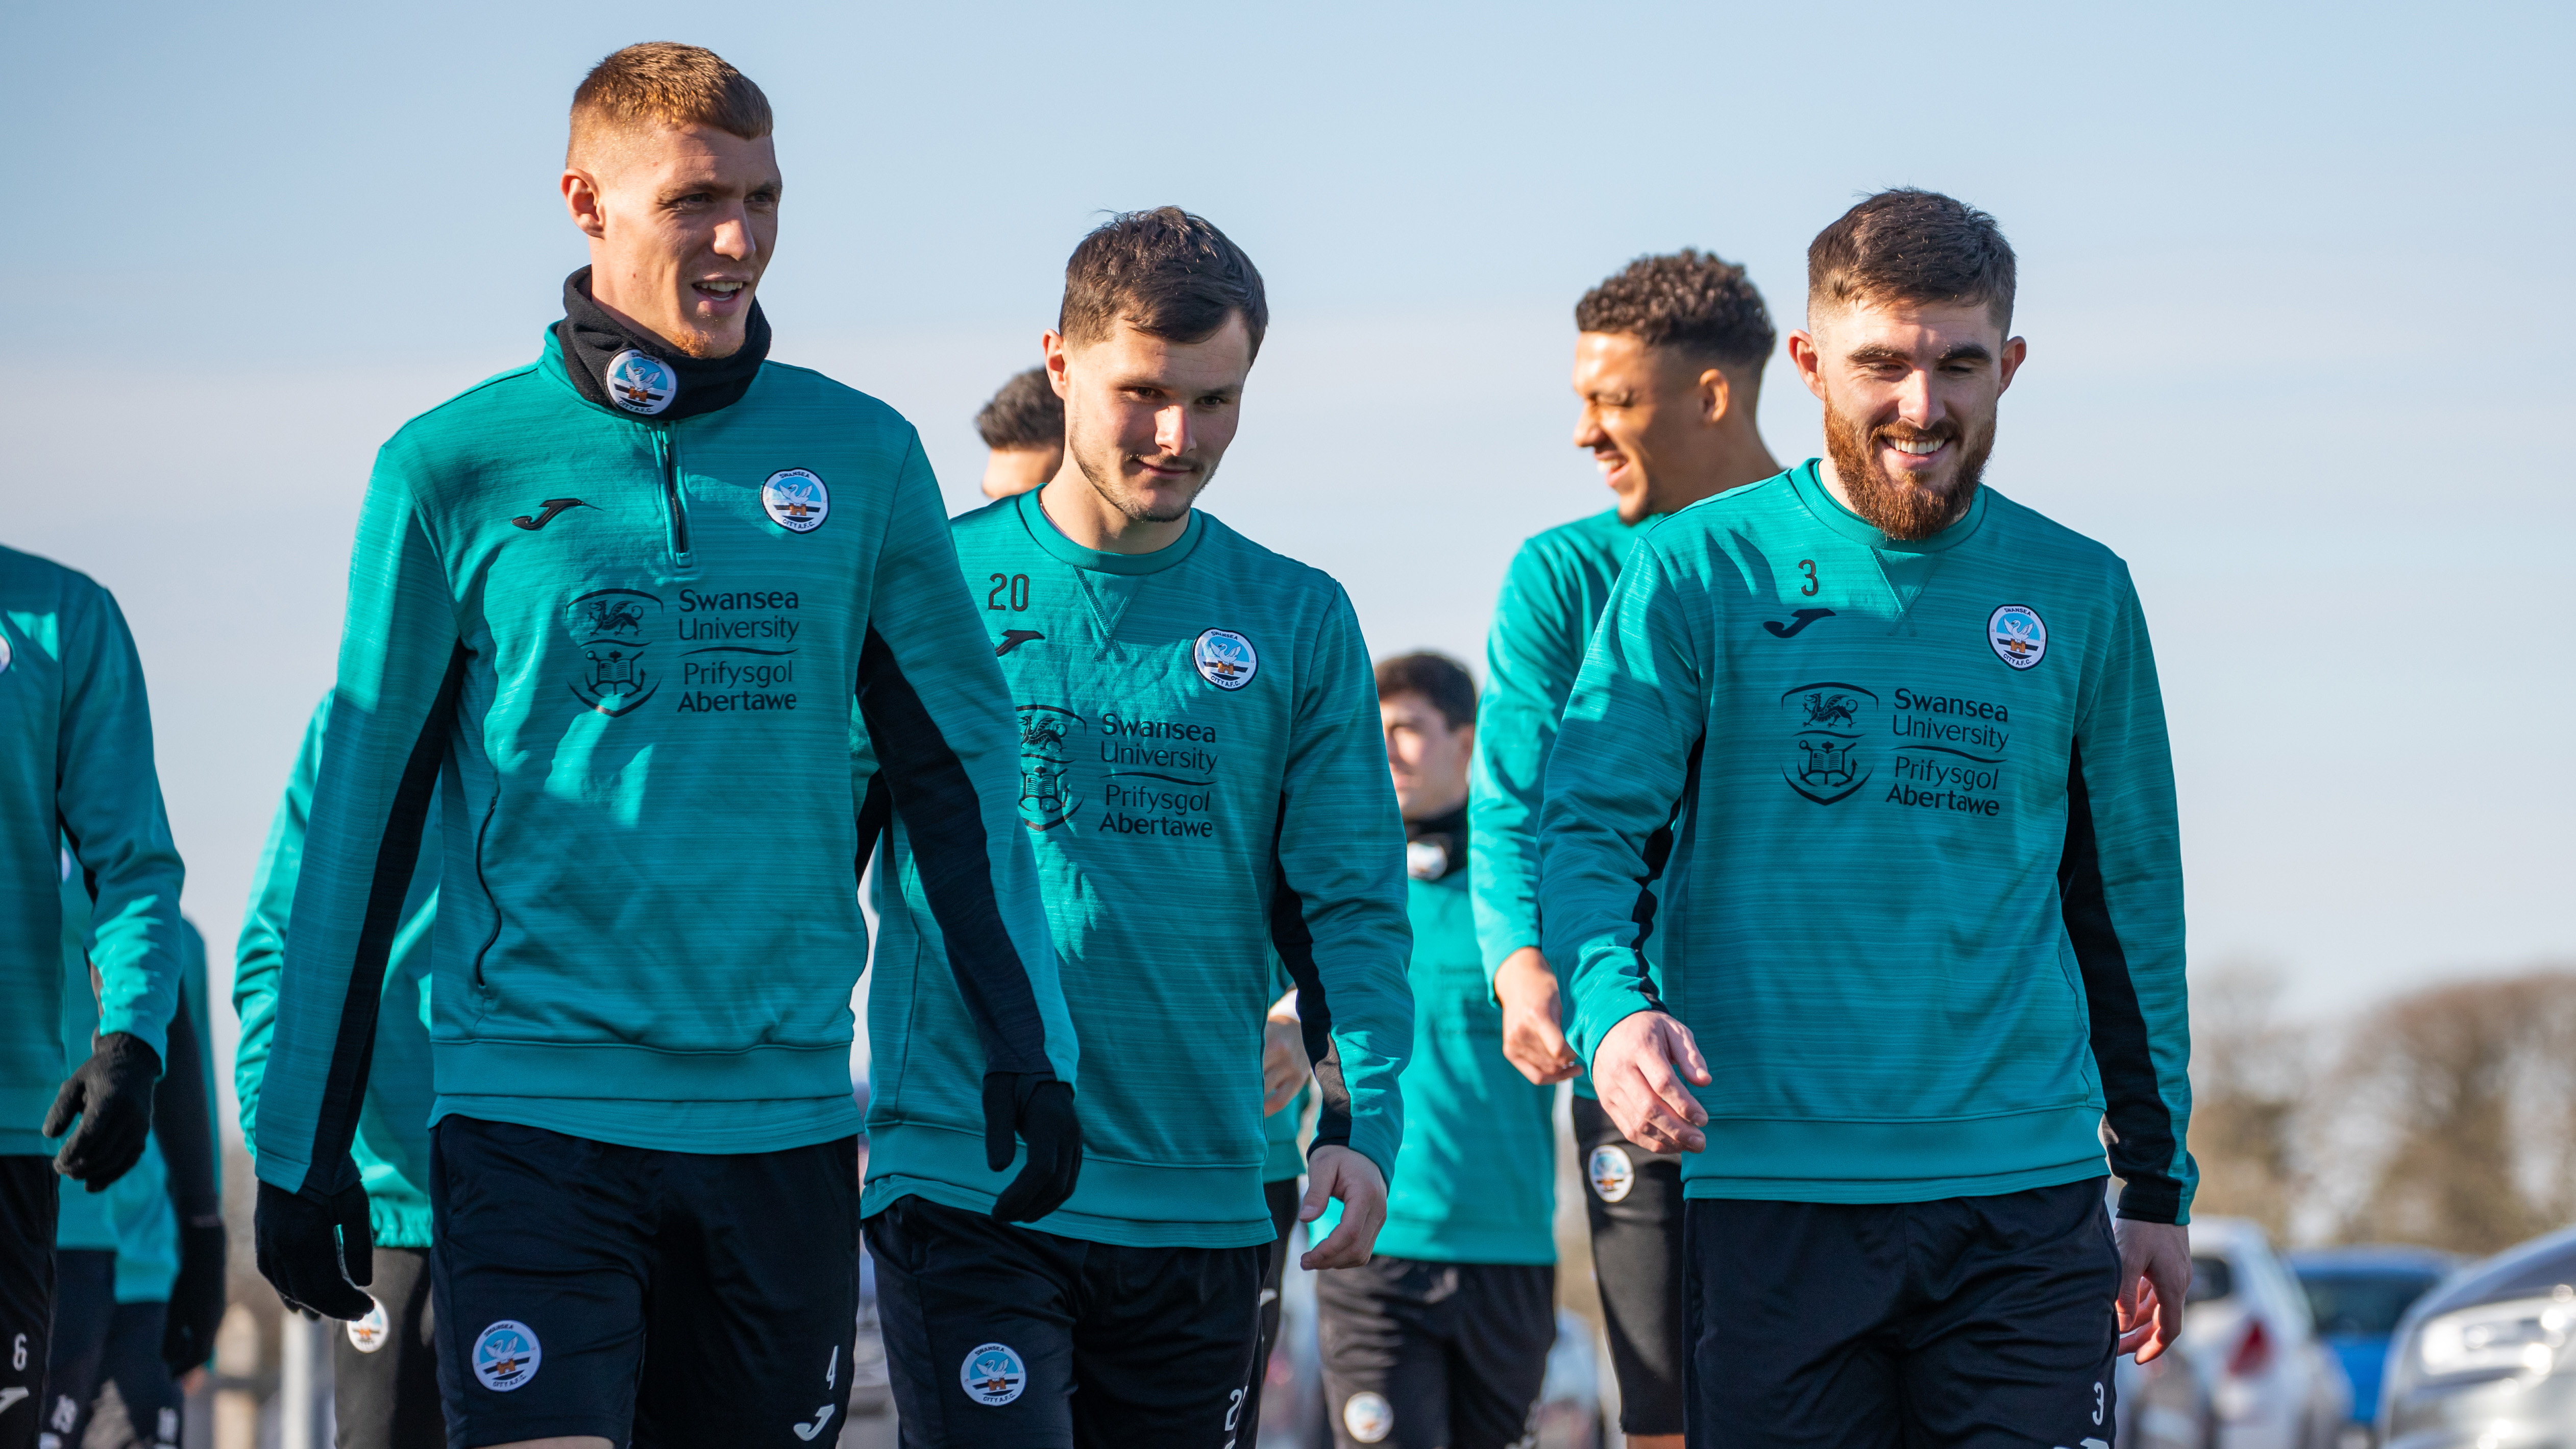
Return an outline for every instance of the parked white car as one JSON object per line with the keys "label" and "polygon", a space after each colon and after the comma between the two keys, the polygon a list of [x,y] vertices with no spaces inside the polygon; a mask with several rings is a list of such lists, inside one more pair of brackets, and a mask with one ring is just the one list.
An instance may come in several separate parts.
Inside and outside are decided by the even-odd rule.
{"label": "parked white car", "polygon": [[2200,1218],[2189,1226],[2194,1270],[2181,1344],[2205,1379],[2218,1425],[2217,1449],[2334,1449],[2350,1411],[2351,1387],[2337,1358],[2316,1334],[2307,1297],[2257,1224],[2237,1219]]}

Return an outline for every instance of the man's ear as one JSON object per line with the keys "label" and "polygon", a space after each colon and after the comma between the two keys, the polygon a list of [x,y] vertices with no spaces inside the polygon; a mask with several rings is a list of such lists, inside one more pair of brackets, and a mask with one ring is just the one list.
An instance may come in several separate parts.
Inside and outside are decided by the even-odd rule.
{"label": "man's ear", "polygon": [[1043,357],[1042,364],[1055,395],[1060,399],[1069,400],[1069,350],[1063,336],[1055,331],[1049,330],[1042,333],[1041,342]]}
{"label": "man's ear", "polygon": [[600,187],[595,175],[585,169],[567,168],[561,176],[560,187],[569,214],[576,225],[588,238],[595,241],[604,239],[606,227]]}
{"label": "man's ear", "polygon": [[1711,367],[1703,370],[1696,383],[1704,422],[1713,426],[1723,421],[1732,405],[1731,382],[1720,368]]}

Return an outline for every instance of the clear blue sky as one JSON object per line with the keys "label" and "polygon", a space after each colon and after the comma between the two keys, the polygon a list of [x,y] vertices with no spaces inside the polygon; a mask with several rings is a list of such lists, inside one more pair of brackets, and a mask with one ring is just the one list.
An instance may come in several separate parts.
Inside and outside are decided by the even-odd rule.
{"label": "clear blue sky", "polygon": [[[2441,974],[2576,957],[2569,889],[2571,774],[2547,741],[2576,708],[2570,668],[2563,253],[2571,226],[2564,63],[2576,35],[2567,6],[1355,6],[1160,8],[445,3],[431,7],[11,6],[0,23],[9,345],[0,355],[0,540],[80,566],[118,591],[151,671],[164,787],[190,871],[189,908],[223,958],[299,724],[331,675],[349,534],[372,448],[405,417],[532,352],[582,251],[554,193],[568,93],[596,57],[641,38],[713,45],[767,88],[788,186],[781,249],[763,291],[782,359],[820,366],[908,412],[961,506],[981,462],[967,419],[1052,319],[1064,254],[1103,210],[1177,201],[1217,219],[1264,267],[1275,318],[1211,511],[1346,582],[1379,653],[1431,644],[1480,660],[1484,613],[1516,540],[1607,502],[1569,435],[1570,303],[1634,254],[1694,243],[1747,262],[1785,328],[1799,318],[1804,243],[1862,192],[1900,182],[1947,189],[1997,214],[2021,252],[2029,365],[2005,403],[1990,484],[2105,541],[2132,561],[2154,626],[2178,752],[2196,963],[2275,961],[2306,1006],[2342,1006]],[[1815,409],[1776,360],[1760,417],[1783,459],[1815,452]]]}

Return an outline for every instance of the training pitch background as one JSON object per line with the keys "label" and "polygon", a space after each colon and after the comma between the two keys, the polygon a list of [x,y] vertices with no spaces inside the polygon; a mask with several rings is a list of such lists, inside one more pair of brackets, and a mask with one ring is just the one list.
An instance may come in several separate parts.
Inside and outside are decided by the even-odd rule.
{"label": "training pitch background", "polygon": [[[1236,443],[1204,503],[1230,524],[1343,580],[1378,654],[1431,645],[1476,661],[1500,570],[1522,536],[1607,504],[1589,460],[1569,445],[1571,302],[1632,255],[1694,243],[1748,263],[1784,331],[1800,319],[1805,242],[1862,192],[1905,182],[1948,190],[1997,214],[2020,253],[2028,365],[2004,403],[1990,484],[2111,545],[2132,563],[2153,629],[2177,751],[2195,963],[2277,962],[2299,1007],[2333,1010],[2442,975],[2576,957],[2568,891],[2571,502],[2561,254],[2571,226],[2561,65],[2576,35],[2566,6],[2327,6],[1308,6],[1267,18],[1244,10],[448,3],[432,7],[13,5],[0,20],[10,346],[0,358],[0,541],[78,566],[117,591],[150,671],[163,784],[221,989],[250,872],[306,714],[331,677],[351,529],[373,448],[406,417],[532,354],[583,251],[555,193],[568,93],[599,55],[644,38],[712,45],[768,90],[786,182],[783,238],[763,292],[781,360],[815,366],[897,405],[918,424],[954,504],[970,504],[982,457],[968,419],[1053,319],[1064,255],[1105,210],[1180,202],[1217,220],[1264,268],[1275,313]],[[1776,356],[1759,416],[1784,463],[1816,452],[1816,409]],[[1863,896],[1883,862],[1812,860]]]}

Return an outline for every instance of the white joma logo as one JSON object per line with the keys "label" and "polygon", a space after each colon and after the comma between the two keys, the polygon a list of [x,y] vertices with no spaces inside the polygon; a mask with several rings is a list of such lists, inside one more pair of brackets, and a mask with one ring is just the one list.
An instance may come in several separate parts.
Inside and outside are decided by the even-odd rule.
{"label": "white joma logo", "polygon": [[12,1386],[0,1389],[0,1412],[4,1412],[22,1400],[31,1397],[31,1391],[25,1388]]}
{"label": "white joma logo", "polygon": [[792,1425],[793,1430],[801,1441],[811,1442],[819,1436],[836,1411],[837,1405],[827,1404],[818,1408],[817,1415],[812,1424],[798,1423]]}

